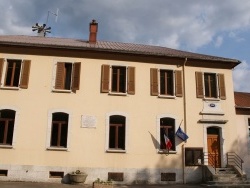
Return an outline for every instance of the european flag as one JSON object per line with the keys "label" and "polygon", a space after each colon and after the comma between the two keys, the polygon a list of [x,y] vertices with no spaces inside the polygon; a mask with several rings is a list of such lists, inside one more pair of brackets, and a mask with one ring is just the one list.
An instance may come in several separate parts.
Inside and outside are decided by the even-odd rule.
{"label": "european flag", "polygon": [[187,134],[186,135],[180,127],[179,127],[176,133],[177,136],[184,141],[185,141],[189,138]]}

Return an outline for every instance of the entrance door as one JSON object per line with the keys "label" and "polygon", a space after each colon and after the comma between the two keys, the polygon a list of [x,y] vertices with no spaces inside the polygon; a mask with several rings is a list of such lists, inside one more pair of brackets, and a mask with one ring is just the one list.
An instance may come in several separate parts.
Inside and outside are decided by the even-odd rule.
{"label": "entrance door", "polygon": [[215,133],[215,129],[213,127],[213,130],[209,130],[210,129],[209,127],[207,137],[208,151],[208,161],[209,165],[217,167],[221,167],[221,163],[220,150],[220,138],[218,132],[219,134],[218,128]]}

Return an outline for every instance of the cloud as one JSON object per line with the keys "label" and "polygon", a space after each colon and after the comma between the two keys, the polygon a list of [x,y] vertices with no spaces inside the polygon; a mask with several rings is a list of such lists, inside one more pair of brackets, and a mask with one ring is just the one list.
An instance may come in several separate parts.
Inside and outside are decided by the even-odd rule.
{"label": "cloud", "polygon": [[239,65],[237,66],[233,72],[234,88],[235,92],[236,91],[250,92],[249,76],[250,74],[250,65],[245,61],[244,61]]}
{"label": "cloud", "polygon": [[221,46],[223,42],[223,37],[222,36],[218,36],[216,39],[215,44],[216,49],[217,48]]}

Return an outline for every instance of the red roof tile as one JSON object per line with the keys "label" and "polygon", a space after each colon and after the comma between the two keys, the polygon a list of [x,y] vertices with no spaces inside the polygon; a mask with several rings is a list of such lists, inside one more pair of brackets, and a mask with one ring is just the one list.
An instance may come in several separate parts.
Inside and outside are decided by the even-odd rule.
{"label": "red roof tile", "polygon": [[17,46],[28,46],[45,47],[43,48],[49,47],[58,48],[77,49],[99,51],[104,51],[120,53],[133,54],[149,55],[158,56],[177,57],[182,58],[187,58],[203,60],[221,61],[233,63],[235,67],[237,65],[241,62],[239,60],[233,59],[213,56],[195,53],[178,50],[173,49],[164,47],[147,45],[139,44],[126,43],[116,42],[111,42],[99,41],[95,44],[91,44],[85,40],[75,39],[59,38],[45,37],[33,36],[11,35],[4,35],[0,37],[0,44],[10,45]]}
{"label": "red roof tile", "polygon": [[239,92],[235,92],[234,95],[235,99],[235,103],[236,107],[246,108],[250,108],[250,93]]}

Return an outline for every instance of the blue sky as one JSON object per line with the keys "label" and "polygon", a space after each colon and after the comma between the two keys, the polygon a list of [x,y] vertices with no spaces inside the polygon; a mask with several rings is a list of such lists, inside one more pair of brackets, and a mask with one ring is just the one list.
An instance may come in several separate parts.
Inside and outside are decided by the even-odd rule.
{"label": "blue sky", "polygon": [[250,92],[250,10],[250,0],[244,0],[237,1],[233,0],[223,0],[225,1],[213,0],[206,1],[198,0],[125,0],[21,0],[0,0],[0,35],[36,35],[30,27],[37,22],[40,24],[46,23],[48,11],[55,13],[59,7],[59,16],[56,23],[54,14],[49,14],[48,26],[52,26],[52,33],[47,37],[62,37],[69,38],[88,39],[89,30],[89,23],[92,19],[96,19],[99,24],[98,36],[98,40],[109,41],[115,41],[163,46],[188,51],[236,59],[240,60],[242,63],[233,70],[234,87],[235,91]]}

